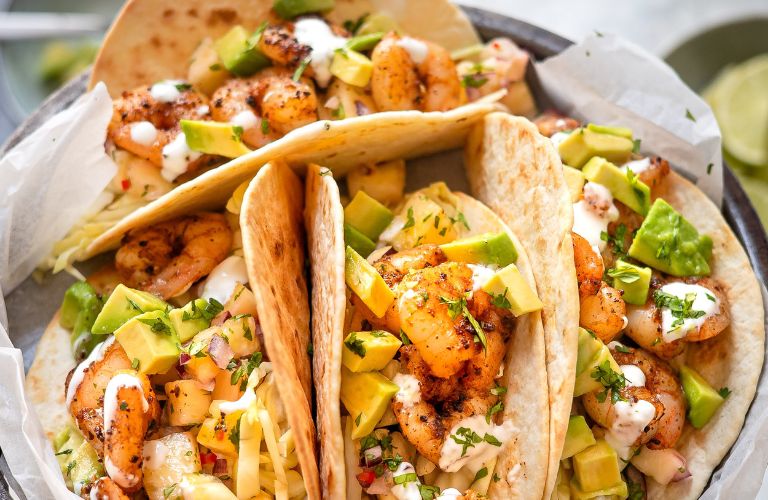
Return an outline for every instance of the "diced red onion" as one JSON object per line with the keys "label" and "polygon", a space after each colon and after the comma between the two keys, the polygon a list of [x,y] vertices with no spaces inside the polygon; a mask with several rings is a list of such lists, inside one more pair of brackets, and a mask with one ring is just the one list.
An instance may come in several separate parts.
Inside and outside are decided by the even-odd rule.
{"label": "diced red onion", "polygon": [[361,461],[361,466],[372,467],[382,462],[382,449],[380,445],[378,445],[360,452],[362,453]]}
{"label": "diced red onion", "polygon": [[220,369],[225,369],[233,357],[234,355],[233,351],[227,342],[219,335],[215,335],[211,338],[208,350],[208,352],[211,358]]}
{"label": "diced red onion", "polygon": [[358,116],[361,116],[371,114],[371,110],[362,102],[356,99],[355,104],[356,112]]}
{"label": "diced red onion", "polygon": [[228,471],[227,463],[226,459],[217,458],[213,468],[213,474],[226,474]]}
{"label": "diced red onion", "polygon": [[332,109],[336,109],[339,107],[340,103],[338,96],[333,96],[326,101],[324,105],[327,108]]}
{"label": "diced red onion", "polygon": [[190,354],[186,352],[182,352],[179,357],[179,366],[183,366],[187,364],[191,359],[191,355]]}
{"label": "diced red onion", "polygon": [[213,318],[211,322],[211,326],[218,326],[222,325],[225,321],[232,317],[232,315],[230,311],[226,310],[224,310],[215,317]]}

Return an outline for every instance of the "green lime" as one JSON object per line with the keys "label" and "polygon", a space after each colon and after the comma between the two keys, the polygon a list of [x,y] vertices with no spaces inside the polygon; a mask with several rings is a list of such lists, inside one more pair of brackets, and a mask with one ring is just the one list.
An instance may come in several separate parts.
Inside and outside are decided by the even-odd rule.
{"label": "green lime", "polygon": [[704,93],[704,97],[712,106],[722,131],[724,148],[742,162],[759,167],[768,167],[768,54],[762,54],[737,65],[729,67],[722,71]]}

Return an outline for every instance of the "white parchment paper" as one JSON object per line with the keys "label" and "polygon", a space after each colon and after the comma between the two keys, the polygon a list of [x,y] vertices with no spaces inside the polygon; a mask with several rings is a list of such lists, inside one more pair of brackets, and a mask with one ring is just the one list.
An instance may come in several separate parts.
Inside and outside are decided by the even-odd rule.
{"label": "white parchment paper", "polygon": [[[559,110],[590,121],[631,127],[643,143],[641,150],[664,156],[696,182],[715,202],[720,203],[722,194],[722,174],[719,130],[708,106],[686,87],[666,65],[632,44],[610,35],[595,35],[570,48],[560,55],[537,65],[539,79]],[[104,135],[111,111],[111,104],[104,88],[99,86],[15,148],[11,153],[0,161],[0,189],[5,196],[0,202],[0,283],[8,291],[26,277],[72,225],[82,217],[115,173],[114,166],[103,150]],[[64,488],[55,457],[23,392],[23,365],[20,351],[13,348],[5,330],[0,327],[0,443],[11,470],[27,498],[76,498]],[[742,434],[731,452],[729,463],[717,472],[703,498],[753,498],[759,488],[768,457],[768,377],[764,370],[760,389],[750,411]],[[0,295],[0,322],[5,312]]]}

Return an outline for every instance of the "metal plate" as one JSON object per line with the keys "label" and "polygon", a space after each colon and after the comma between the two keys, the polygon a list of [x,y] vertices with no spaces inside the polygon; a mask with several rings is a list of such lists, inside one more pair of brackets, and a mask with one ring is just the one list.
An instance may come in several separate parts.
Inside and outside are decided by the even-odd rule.
{"label": "metal plate", "polygon": [[[64,290],[72,281],[71,277],[61,274],[53,277],[48,276],[42,286],[29,278],[6,298],[11,340],[23,351],[26,368],[31,364],[36,344],[46,325],[59,305]],[[754,210],[742,188],[727,166],[724,170],[724,216],[744,246],[751,262],[760,280],[765,283],[768,279],[768,246],[765,233]],[[470,7],[463,7],[484,40],[499,36],[508,37],[527,50],[537,59],[544,59],[560,52],[573,43],[555,34],[516,19]],[[83,74],[52,95],[14,132],[0,151],[0,157],[11,147],[24,138],[52,115],[68,106],[84,92],[88,74]],[[531,64],[526,77],[541,109],[550,107]],[[7,498],[6,485],[0,480],[0,500]],[[455,188],[465,187],[465,179],[458,179],[450,184]],[[0,474],[7,475],[6,461],[0,460]],[[7,481],[14,482],[12,478],[2,477]]]}

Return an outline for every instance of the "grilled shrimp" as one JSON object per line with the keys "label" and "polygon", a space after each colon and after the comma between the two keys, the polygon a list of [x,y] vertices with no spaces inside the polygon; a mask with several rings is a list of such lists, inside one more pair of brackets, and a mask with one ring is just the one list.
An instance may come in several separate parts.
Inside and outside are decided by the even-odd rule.
{"label": "grilled shrimp", "polygon": [[[728,300],[721,285],[712,278],[692,278],[683,281],[686,283],[698,285],[708,289],[719,304],[719,311],[705,319],[701,326],[688,332],[684,337],[670,342],[664,342],[662,323],[662,311],[655,303],[653,290],[649,295],[647,302],[641,306],[629,306],[627,314],[628,324],[625,333],[641,347],[665,359],[671,359],[678,355],[684,350],[686,342],[699,342],[715,337],[728,327],[730,323]],[[652,290],[660,289],[664,283],[655,279],[652,283]]]}
{"label": "grilled shrimp", "polygon": [[155,86],[162,86],[171,94],[157,99],[153,96],[160,93],[152,91],[153,87],[144,86],[123,93],[113,104],[113,115],[108,128],[108,137],[119,147],[149,161],[159,167],[163,167],[163,148],[175,140],[181,131],[180,120],[184,119],[199,120],[211,120],[207,98],[190,88],[183,88],[187,84],[172,82],[160,82]]}
{"label": "grilled shrimp", "polygon": [[576,233],[572,233],[574,252],[574,259],[579,286],[580,304],[580,326],[592,330],[605,344],[614,339],[625,326],[626,312],[626,307],[620,291],[610,286],[602,280],[604,269],[601,257],[597,254],[588,241]]}
{"label": "grilled shrimp", "polygon": [[94,482],[89,491],[89,494],[87,498],[102,500],[128,500],[128,498],[116,483],[108,477],[105,476]]}
{"label": "grilled shrimp", "polygon": [[401,38],[394,33],[389,33],[376,46],[372,53],[373,70],[371,80],[371,87],[374,100],[381,111],[403,110],[444,111],[455,108],[462,104],[464,98],[461,85],[456,68],[447,50],[431,42],[405,37]]}
{"label": "grilled shrimp", "polygon": [[[642,371],[645,377],[645,386],[627,386],[620,391],[622,398],[633,403],[641,399],[653,405],[655,409],[655,416],[645,428],[634,444],[636,446],[645,444],[652,449],[673,448],[681,435],[685,419],[686,405],[681,385],[676,375],[666,362],[640,349],[623,348],[621,352],[611,348],[611,352],[618,365],[634,365]],[[597,398],[596,393],[587,393],[581,399],[586,411],[595,422],[608,429],[612,427],[616,418],[615,405],[611,403],[611,398],[607,398],[601,403]]]}
{"label": "grilled shrimp", "polygon": [[637,174],[638,179],[649,186],[652,190],[661,184],[666,179],[670,172],[670,166],[667,160],[657,157],[648,158],[651,165]]}
{"label": "grilled shrimp", "polygon": [[263,54],[275,63],[284,66],[292,67],[298,65],[311,54],[311,47],[300,43],[294,36],[291,26],[272,25],[265,28],[259,40],[258,47]]}
{"label": "grilled shrimp", "polygon": [[146,228],[135,230],[127,234],[115,257],[116,269],[126,285],[147,291],[166,299],[180,295],[190,288],[194,283],[211,272],[230,252],[233,240],[233,235],[225,217],[216,213],[200,213],[195,215],[181,217]]}
{"label": "grilled shrimp", "polygon": [[317,121],[318,117],[318,104],[314,86],[309,78],[303,77],[297,82],[292,79],[292,72],[284,68],[267,68],[246,79],[234,78],[214,92],[211,99],[212,105],[211,114],[216,121],[230,122],[243,127],[243,141],[251,147],[258,148],[301,126]]}
{"label": "grilled shrimp", "polygon": [[534,119],[534,123],[541,134],[547,137],[552,137],[555,133],[573,130],[579,127],[580,123],[575,119],[564,116],[552,111],[548,111]]}

